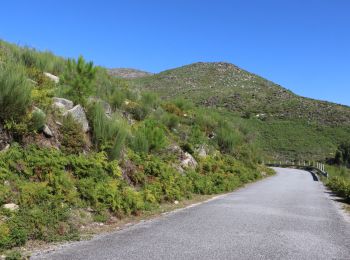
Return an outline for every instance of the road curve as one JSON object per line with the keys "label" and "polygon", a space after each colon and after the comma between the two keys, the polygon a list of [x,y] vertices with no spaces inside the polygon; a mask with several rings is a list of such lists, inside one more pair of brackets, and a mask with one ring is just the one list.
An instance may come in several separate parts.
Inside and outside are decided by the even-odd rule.
{"label": "road curve", "polygon": [[219,198],[200,205],[175,212],[150,221],[146,221],[120,231],[96,237],[92,240],[73,243],[62,247],[53,252],[34,255],[32,259],[121,259],[125,260],[134,259],[251,259],[350,259],[350,224],[345,219],[320,182],[314,181],[310,173],[300,170],[276,168],[276,175]]}

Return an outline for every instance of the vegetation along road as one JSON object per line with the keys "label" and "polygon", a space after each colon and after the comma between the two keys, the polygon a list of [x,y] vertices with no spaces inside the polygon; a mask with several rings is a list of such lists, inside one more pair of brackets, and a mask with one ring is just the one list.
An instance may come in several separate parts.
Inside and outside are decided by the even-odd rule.
{"label": "vegetation along road", "polygon": [[350,225],[320,182],[314,181],[310,173],[300,170],[276,168],[277,174],[260,182],[252,184],[240,190],[199,205],[175,212],[150,221],[143,222],[120,231],[97,237],[93,240],[73,243],[49,253],[37,253],[32,259],[349,259],[350,253]]}

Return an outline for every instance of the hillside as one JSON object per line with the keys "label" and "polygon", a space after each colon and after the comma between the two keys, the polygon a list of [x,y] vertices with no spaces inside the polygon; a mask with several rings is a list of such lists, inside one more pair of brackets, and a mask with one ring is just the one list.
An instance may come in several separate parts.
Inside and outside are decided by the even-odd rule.
{"label": "hillside", "polygon": [[162,100],[153,92],[134,90],[124,79],[112,77],[107,69],[94,66],[93,62],[88,62],[81,56],[77,59],[63,59],[49,52],[41,52],[0,41],[0,255],[10,254],[7,250],[24,246],[28,240],[38,240],[47,242],[78,239],[82,233],[105,225],[122,223],[123,219],[157,212],[165,204],[172,206],[192,198],[231,191],[245,184],[266,177],[274,172],[261,164],[261,152],[254,147],[254,141],[248,133],[213,111],[206,111],[181,98],[175,101]]}
{"label": "hillside", "polygon": [[204,63],[200,62],[178,68],[165,71],[155,75],[139,78],[132,81],[137,87],[144,89],[154,90],[164,97],[169,98],[182,96],[193,100],[197,103],[207,107],[222,108],[245,115],[250,114],[266,118],[281,119],[301,119],[310,122],[316,122],[327,125],[333,126],[344,125],[350,125],[350,108],[345,106],[339,105],[333,103],[309,99],[301,97],[282,87],[256,75],[248,72],[232,64],[219,62],[211,63]]}
{"label": "hillside", "polygon": [[109,69],[108,72],[111,75],[118,78],[123,78],[127,79],[138,78],[153,75],[152,73],[147,72],[135,69],[129,68],[115,68],[113,69]]}
{"label": "hillside", "polygon": [[257,146],[263,149],[266,157],[272,157],[280,159],[289,159],[294,158],[303,159],[322,159],[333,156],[338,144],[350,137],[350,111],[349,107],[328,102],[315,100],[299,96],[284,88],[270,81],[228,63],[204,63],[200,62],[169,70],[150,76],[129,80],[130,84],[142,90],[153,90],[163,97],[169,99],[180,97],[192,100],[197,104],[212,111],[217,111],[228,120],[254,133]]}

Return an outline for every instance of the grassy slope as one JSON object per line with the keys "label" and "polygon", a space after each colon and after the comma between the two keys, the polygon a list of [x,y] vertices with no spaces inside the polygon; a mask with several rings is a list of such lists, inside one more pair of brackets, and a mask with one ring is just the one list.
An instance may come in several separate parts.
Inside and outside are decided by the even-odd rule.
{"label": "grassy slope", "polygon": [[[194,196],[213,194],[231,191],[245,184],[274,173],[258,163],[260,154],[249,139],[249,133],[240,129],[212,111],[205,111],[185,101],[168,102],[160,100],[152,93],[134,91],[122,80],[111,77],[104,68],[96,68],[96,75],[88,69],[92,67],[81,58],[78,63],[64,60],[48,52],[39,52],[0,41],[0,86],[0,97],[7,97],[0,100],[0,111],[9,111],[0,115],[0,145],[12,144],[8,150],[0,152],[0,254],[9,249],[25,245],[27,241],[36,240],[48,242],[79,238],[81,229],[98,222],[118,221],[122,218],[152,212],[165,203],[190,199]],[[89,138],[82,132],[81,126],[52,108],[53,96],[66,97],[84,106],[91,128]],[[189,156],[184,151],[191,153],[197,159],[197,167],[179,167],[182,159]],[[60,82],[56,84],[44,76],[43,72],[50,72],[60,77]],[[44,124],[54,131],[54,137],[49,138],[42,132]],[[91,91],[75,92],[81,83],[91,87]],[[111,104],[111,117],[105,115],[104,102]],[[198,148],[207,151],[207,157],[200,156]],[[216,137],[208,138],[214,128],[218,131]],[[34,106],[41,108],[40,114]]]}
{"label": "grassy slope", "polygon": [[[190,98],[199,104],[216,109],[234,121],[238,121],[246,127],[256,131],[259,145],[272,156],[285,157],[306,157],[310,159],[319,159],[331,156],[339,142],[346,139],[350,132],[350,108],[332,103],[310,99],[298,96],[276,84],[241,69],[231,64],[223,63],[197,63],[162,72],[155,75],[131,80],[132,84],[138,88],[154,90],[162,96],[167,98],[180,97]],[[257,114],[263,114],[263,120],[250,119],[240,121],[237,117],[244,116],[255,118]]]}

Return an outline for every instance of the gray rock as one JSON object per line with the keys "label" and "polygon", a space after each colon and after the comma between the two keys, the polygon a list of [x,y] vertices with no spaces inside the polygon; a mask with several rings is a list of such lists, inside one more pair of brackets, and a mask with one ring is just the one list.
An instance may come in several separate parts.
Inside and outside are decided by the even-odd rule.
{"label": "gray rock", "polygon": [[59,83],[59,77],[56,76],[50,73],[46,72],[43,73],[43,74],[54,82],[57,83]]}
{"label": "gray rock", "polygon": [[43,128],[43,132],[45,136],[49,138],[53,137],[53,134],[49,127],[45,124]]}
{"label": "gray rock", "polygon": [[88,132],[90,128],[89,129],[89,124],[84,110],[82,106],[81,105],[77,105],[63,114],[66,116],[71,115],[74,120],[81,125],[84,132]]}
{"label": "gray rock", "polygon": [[112,109],[109,103],[101,99],[94,97],[89,97],[88,101],[90,102],[88,103],[98,103],[102,104],[102,106],[104,110],[106,115],[110,117],[112,114]]}
{"label": "gray rock", "polygon": [[57,109],[64,113],[65,112],[73,108],[73,102],[67,99],[57,97],[53,97],[53,104],[52,106]]}
{"label": "gray rock", "polygon": [[7,203],[9,204],[5,204],[4,203],[3,208],[7,209],[11,211],[15,211],[18,210],[19,206],[17,204],[11,203]]}
{"label": "gray rock", "polygon": [[110,105],[108,105],[110,104],[104,101],[101,101],[106,115],[109,116],[113,115],[112,114],[112,110]]}
{"label": "gray rock", "polygon": [[198,156],[203,158],[207,156],[207,150],[205,146],[203,145],[201,146],[197,149]]}
{"label": "gray rock", "polygon": [[184,152],[180,164],[183,168],[196,168],[198,164],[196,160],[194,159],[192,155],[186,152]]}

